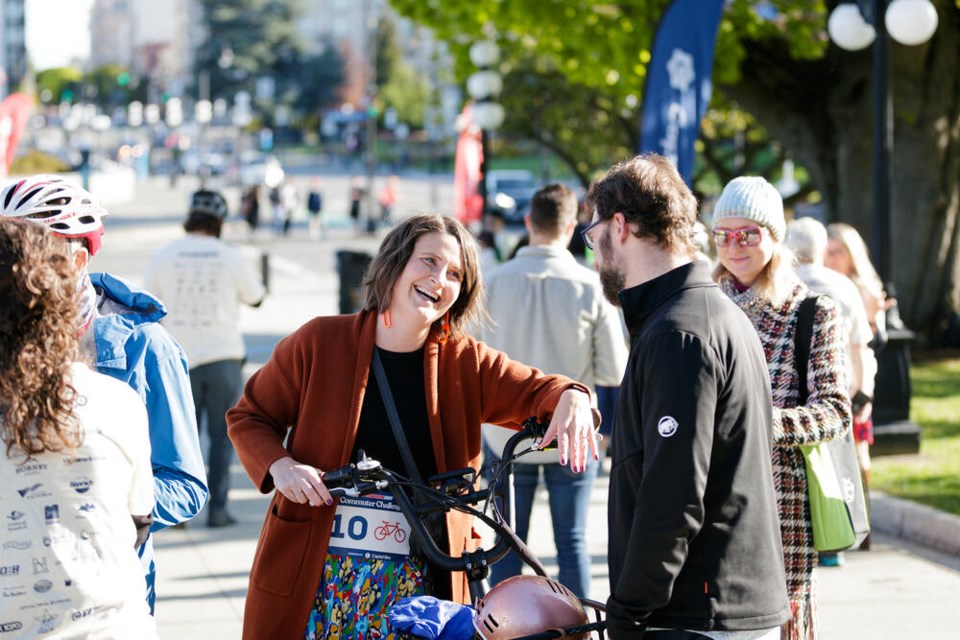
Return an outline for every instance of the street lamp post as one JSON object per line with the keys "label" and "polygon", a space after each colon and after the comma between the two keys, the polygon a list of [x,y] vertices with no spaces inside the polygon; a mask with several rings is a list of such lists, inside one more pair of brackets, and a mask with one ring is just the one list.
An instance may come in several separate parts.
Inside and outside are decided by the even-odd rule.
{"label": "street lamp post", "polygon": [[471,47],[469,53],[472,63],[479,69],[469,77],[467,83],[468,94],[475,100],[472,110],[473,120],[481,130],[481,142],[482,156],[480,171],[479,191],[483,205],[483,214],[488,212],[487,175],[490,154],[489,147],[489,134],[501,125],[505,115],[503,107],[497,100],[502,89],[502,77],[495,67],[499,63],[500,55],[499,47],[493,41],[484,40],[474,43]]}
{"label": "street lamp post", "polygon": [[893,147],[892,99],[889,84],[889,47],[888,34],[901,44],[916,45],[925,43],[933,35],[938,23],[937,11],[929,0],[858,0],[857,4],[847,3],[838,5],[829,17],[828,28],[831,39],[841,48],[854,51],[873,45],[873,130],[872,189],[873,205],[871,245],[875,265],[882,280],[886,283],[892,280],[892,263],[890,253],[890,153]]}
{"label": "street lamp post", "polygon": [[[936,9],[929,0],[859,0],[855,2],[839,4],[829,16],[828,31],[831,38],[840,48],[852,51],[861,50],[872,44],[873,83],[872,218],[871,248],[876,269],[888,292],[892,294],[893,262],[891,258],[890,161],[893,144],[892,96],[889,84],[889,46],[888,35],[902,45],[919,45],[928,41],[937,28],[938,20]],[[889,328],[887,345],[878,355],[874,410],[878,445],[886,438],[888,444],[878,447],[882,453],[916,452],[919,448],[919,427],[908,420],[911,389],[909,374],[909,347],[914,334],[900,324]]]}

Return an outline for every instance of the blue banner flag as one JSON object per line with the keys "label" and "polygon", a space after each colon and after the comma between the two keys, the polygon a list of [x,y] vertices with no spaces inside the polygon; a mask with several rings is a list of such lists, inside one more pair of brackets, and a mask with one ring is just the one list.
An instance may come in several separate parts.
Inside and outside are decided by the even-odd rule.
{"label": "blue banner flag", "polygon": [[656,32],[644,91],[639,152],[656,152],[671,159],[687,183],[692,186],[692,179],[695,149],[694,144],[699,134],[700,122],[709,103],[712,89],[711,76],[717,30],[726,0],[674,0],[665,11]]}

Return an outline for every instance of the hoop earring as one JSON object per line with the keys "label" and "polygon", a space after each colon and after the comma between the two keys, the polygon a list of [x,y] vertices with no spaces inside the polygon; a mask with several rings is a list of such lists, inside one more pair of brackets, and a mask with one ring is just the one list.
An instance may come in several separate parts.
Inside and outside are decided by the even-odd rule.
{"label": "hoop earring", "polygon": [[392,325],[392,318],[391,313],[389,307],[381,316],[383,324],[385,328],[390,328]]}
{"label": "hoop earring", "polygon": [[441,330],[438,336],[438,341],[442,344],[446,343],[451,334],[451,330],[449,320],[450,315],[448,310],[444,316],[441,326]]}

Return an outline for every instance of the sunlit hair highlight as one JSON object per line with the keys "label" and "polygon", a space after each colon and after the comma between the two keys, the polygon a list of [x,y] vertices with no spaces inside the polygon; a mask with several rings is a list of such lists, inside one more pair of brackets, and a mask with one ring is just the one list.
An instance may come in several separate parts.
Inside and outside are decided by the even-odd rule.
{"label": "sunlit hair highlight", "polygon": [[[386,311],[390,304],[393,289],[413,253],[417,240],[424,235],[437,232],[449,234],[455,238],[461,250],[463,273],[460,293],[449,312],[451,330],[462,331],[465,326],[476,326],[474,322],[483,322],[486,317],[481,297],[482,281],[479,266],[479,250],[475,239],[457,219],[437,214],[423,214],[409,217],[398,223],[386,236],[363,278],[363,309],[380,313]],[[434,327],[437,333],[441,328],[441,320],[437,320]]]}
{"label": "sunlit hair highlight", "polygon": [[828,237],[837,241],[846,249],[851,259],[853,272],[846,275],[860,287],[877,292],[883,292],[883,285],[869,257],[869,253],[865,242],[857,230],[849,224],[843,223],[833,223],[827,226]]}
{"label": "sunlit hair highlight", "polygon": [[83,441],[73,409],[78,394],[70,383],[70,366],[78,358],[78,339],[76,324],[79,308],[75,267],[70,257],[68,244],[40,225],[25,221],[0,220],[0,424],[8,458],[24,458],[47,451],[74,451]]}

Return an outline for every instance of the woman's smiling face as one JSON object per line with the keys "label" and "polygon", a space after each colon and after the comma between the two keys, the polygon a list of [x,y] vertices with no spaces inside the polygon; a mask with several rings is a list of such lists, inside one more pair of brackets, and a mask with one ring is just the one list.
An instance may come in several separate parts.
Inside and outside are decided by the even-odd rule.
{"label": "woman's smiling face", "polygon": [[418,238],[411,256],[392,290],[390,309],[394,319],[405,316],[418,318],[427,327],[444,315],[459,297],[463,278],[462,251],[455,237],[447,233],[431,232]]}

